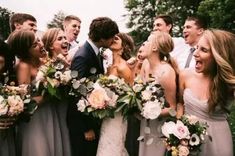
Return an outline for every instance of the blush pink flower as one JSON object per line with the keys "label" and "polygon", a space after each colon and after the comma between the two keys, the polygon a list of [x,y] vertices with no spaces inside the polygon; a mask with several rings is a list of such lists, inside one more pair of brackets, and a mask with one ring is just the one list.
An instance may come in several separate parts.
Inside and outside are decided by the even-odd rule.
{"label": "blush pink flower", "polygon": [[24,108],[24,104],[21,98],[19,98],[21,97],[17,95],[15,96],[9,96],[8,99],[9,108],[8,113],[10,116],[13,116],[18,114],[22,112],[23,112]]}
{"label": "blush pink flower", "polygon": [[182,121],[178,120],[177,119],[177,123],[176,123],[174,132],[173,132],[175,136],[179,139],[189,139],[190,138],[190,134],[188,129],[187,126],[184,125]]}
{"label": "blush pink flower", "polygon": [[107,103],[110,99],[106,93],[106,92],[103,88],[99,87],[98,87],[94,89],[89,96],[88,99],[89,104],[92,108],[97,109],[101,109],[105,108],[105,107]]}

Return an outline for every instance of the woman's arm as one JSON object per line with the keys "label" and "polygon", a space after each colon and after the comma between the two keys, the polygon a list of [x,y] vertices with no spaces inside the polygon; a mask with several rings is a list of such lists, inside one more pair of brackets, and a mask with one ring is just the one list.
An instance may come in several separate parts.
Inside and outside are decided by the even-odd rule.
{"label": "woman's arm", "polygon": [[[17,77],[18,83],[19,85],[24,84],[31,84],[31,70],[30,65],[24,62],[19,62],[17,70]],[[34,100],[38,103],[36,104],[40,104],[43,100],[43,97],[41,96],[36,96],[32,98],[34,99],[32,100]]]}
{"label": "woman's arm", "polygon": [[179,84],[178,82],[179,86],[179,95],[178,93],[179,98],[179,102],[177,104],[177,116],[175,117],[180,118],[184,113],[184,105],[183,96],[183,92],[185,88],[185,77],[186,73],[184,70],[180,72],[179,77]]}
{"label": "woman's arm", "polygon": [[166,66],[165,70],[162,73],[159,79],[159,83],[160,83],[164,90],[165,97],[167,101],[168,102],[170,107],[168,108],[164,108],[161,113],[162,116],[168,115],[170,110],[176,110],[176,75],[175,71],[171,68],[172,67]]}
{"label": "woman's arm", "polygon": [[24,84],[30,84],[31,82],[31,75],[30,68],[29,64],[23,62],[19,62],[17,70],[17,77],[18,83],[19,85]]}

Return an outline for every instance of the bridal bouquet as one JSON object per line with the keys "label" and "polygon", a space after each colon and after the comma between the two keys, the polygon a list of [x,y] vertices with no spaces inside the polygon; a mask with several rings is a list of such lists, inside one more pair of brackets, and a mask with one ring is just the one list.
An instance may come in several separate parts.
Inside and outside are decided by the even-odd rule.
{"label": "bridal bouquet", "polygon": [[37,90],[43,94],[46,92],[50,94],[48,95],[54,96],[59,99],[60,99],[62,94],[63,94],[67,95],[64,93],[68,90],[65,89],[70,87],[67,87],[70,85],[72,77],[71,75],[71,71],[69,68],[69,66],[66,61],[65,61],[58,56],[56,59],[48,59],[46,63],[40,67],[35,80],[35,85]]}
{"label": "bridal bouquet", "polygon": [[208,126],[206,123],[202,122],[199,121],[197,117],[193,116],[184,116],[179,119],[170,121],[164,123],[162,127],[162,132],[164,136],[167,149],[169,155],[174,156],[178,156],[197,155],[200,151],[200,147],[205,140],[205,137],[207,133],[206,131]]}
{"label": "bridal bouquet", "polygon": [[15,117],[24,112],[24,113],[31,114],[35,111],[37,107],[36,103],[32,100],[28,90],[28,85],[12,86],[5,85],[0,87],[0,118],[13,117]]}
{"label": "bridal bouquet", "polygon": [[72,82],[73,90],[71,94],[77,96],[75,95],[80,95],[80,99],[77,104],[78,110],[79,111],[83,112],[86,114],[91,114],[95,117],[102,118],[100,119],[107,117],[114,117],[114,113],[121,110],[121,108],[119,108],[119,103],[121,103],[126,99],[121,97],[131,88],[124,82],[124,80],[114,76],[109,76],[99,75],[98,77],[95,81],[88,78],[83,78],[79,80],[76,80]]}
{"label": "bridal bouquet", "polygon": [[149,78],[149,81],[144,83],[141,79],[140,77],[137,77],[134,82],[134,83],[133,87],[132,87],[135,94],[136,102],[136,104],[140,111],[142,116],[147,119],[156,119],[160,115],[162,108],[166,106],[167,103],[165,99],[164,92],[164,91],[160,84],[156,82],[157,81],[153,78]]}

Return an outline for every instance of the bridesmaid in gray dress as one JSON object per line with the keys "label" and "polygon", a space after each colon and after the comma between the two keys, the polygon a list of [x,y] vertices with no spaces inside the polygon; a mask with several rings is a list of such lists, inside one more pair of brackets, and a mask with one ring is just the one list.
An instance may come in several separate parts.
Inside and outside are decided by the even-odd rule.
{"label": "bridesmaid in gray dress", "polygon": [[[0,117],[0,156],[14,156],[16,155],[15,144],[15,127],[13,124],[15,123],[15,119],[14,117],[10,117],[4,118]],[[7,44],[2,40],[0,40],[0,85],[9,84],[10,82],[15,80],[15,76],[13,71],[14,61],[14,57],[11,53]]]}
{"label": "bridesmaid in gray dress", "polygon": [[[56,109],[55,110],[57,103],[56,103],[50,99],[46,98],[43,99],[41,96],[35,96],[34,99],[38,104],[38,108],[35,112],[28,123],[20,123],[18,127],[18,137],[17,135],[18,143],[18,149],[17,154],[20,156],[61,156],[65,155],[63,151],[63,143],[59,119]],[[16,54],[19,59],[19,62],[17,66],[17,79],[19,84],[30,84],[35,78],[37,74],[39,67],[44,63],[39,59],[45,57],[45,51],[44,46],[40,39],[38,39],[32,31],[21,30],[12,33],[9,37],[8,41],[9,45]]]}
{"label": "bridesmaid in gray dress", "polygon": [[180,102],[178,106],[178,116],[181,116],[183,113],[196,116],[199,120],[206,121],[209,126],[207,132],[212,138],[212,142],[210,139],[206,139],[206,143],[202,145],[200,156],[233,156],[233,146],[231,132],[227,121],[228,109],[231,104],[234,103],[235,74],[235,35],[225,31],[211,29],[213,30],[206,30],[198,43],[194,56],[196,61],[195,70],[186,69],[180,73],[179,81],[180,89]]}
{"label": "bridesmaid in gray dress", "polygon": [[[42,37],[42,41],[44,44],[45,48],[48,53],[50,58],[54,58],[56,59],[60,54],[60,59],[63,59],[67,65],[70,66],[70,64],[67,58],[68,56],[68,42],[66,38],[65,34],[63,30],[59,28],[51,28],[46,31]],[[61,132],[62,144],[63,150],[62,148],[63,154],[65,156],[70,156],[71,154],[69,137],[69,133],[68,131],[66,118],[67,114],[68,102],[67,98],[63,98],[55,105],[55,109],[58,116],[59,125]]]}
{"label": "bridesmaid in gray dress", "polygon": [[[162,139],[161,138],[162,134],[161,133],[161,127],[164,121],[164,116],[168,116],[171,109],[175,110],[176,106],[176,79],[177,67],[174,61],[169,54],[173,49],[174,45],[170,35],[164,32],[154,32],[150,34],[150,35],[144,45],[144,50],[139,54],[141,58],[146,58],[143,63],[141,71],[141,75],[144,81],[148,81],[150,75],[152,75],[156,80],[161,85],[164,90],[165,97],[169,105],[169,107],[164,108],[161,113],[159,119],[151,120],[147,124],[146,119],[142,119],[141,122],[140,135],[145,137],[144,142],[140,141],[139,148],[139,156],[155,156],[156,154],[159,156],[164,156],[166,148]],[[151,136],[144,133],[146,126],[150,127],[151,132]],[[149,138],[153,138],[151,137],[154,136],[153,142],[149,145],[147,143]]]}

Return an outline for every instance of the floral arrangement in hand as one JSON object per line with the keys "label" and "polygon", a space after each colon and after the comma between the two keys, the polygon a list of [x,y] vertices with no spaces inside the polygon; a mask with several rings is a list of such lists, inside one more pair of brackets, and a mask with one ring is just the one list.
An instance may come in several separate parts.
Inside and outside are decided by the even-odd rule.
{"label": "floral arrangement in hand", "polygon": [[37,90],[43,94],[46,92],[50,94],[48,95],[54,96],[59,99],[60,99],[62,94],[65,95],[67,95],[62,93],[63,91],[64,93],[68,90],[64,89],[69,86],[71,82],[72,77],[71,75],[71,71],[67,62],[63,59],[61,59],[61,54],[55,59],[48,59],[46,63],[40,67],[35,80],[35,85]]}
{"label": "floral arrangement in hand", "polygon": [[69,94],[75,96],[79,94],[80,98],[77,104],[78,110],[87,114],[91,114],[95,117],[102,118],[100,119],[107,117],[114,117],[114,113],[120,111],[119,104],[123,102],[123,96],[130,88],[124,81],[124,80],[114,76],[109,76],[99,75],[97,80],[92,80],[88,78],[83,78],[79,80],[73,80],[72,83],[73,88],[71,93]]}
{"label": "floral arrangement in hand", "polygon": [[10,117],[15,117],[24,112],[24,113],[32,115],[34,111],[35,111],[37,107],[36,102],[32,100],[30,95],[29,92],[28,85],[12,86],[5,85],[0,87],[0,116],[1,118]]}
{"label": "floral arrangement in hand", "polygon": [[140,111],[142,116],[147,119],[154,119],[158,118],[163,108],[166,106],[167,102],[166,102],[163,89],[159,83],[157,83],[155,79],[150,77],[148,81],[144,83],[141,79],[140,77],[137,77],[134,82],[134,83],[133,87],[132,87],[136,97],[136,104]]}
{"label": "floral arrangement in hand", "polygon": [[197,117],[193,116],[183,116],[179,119],[175,119],[170,121],[165,122],[162,127],[162,132],[164,136],[167,150],[167,154],[173,156],[178,156],[197,155],[200,151],[200,147],[205,141],[205,137],[207,134],[207,129],[208,125],[204,122],[199,121]]}

